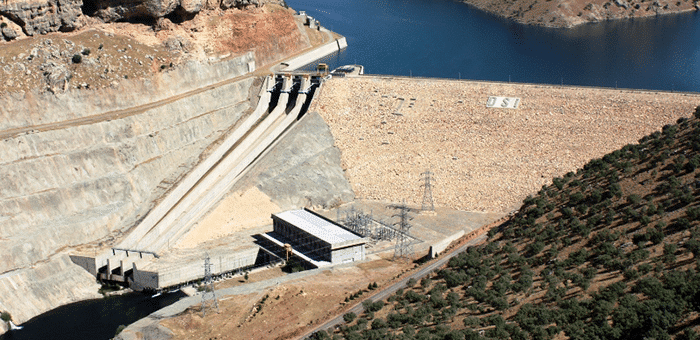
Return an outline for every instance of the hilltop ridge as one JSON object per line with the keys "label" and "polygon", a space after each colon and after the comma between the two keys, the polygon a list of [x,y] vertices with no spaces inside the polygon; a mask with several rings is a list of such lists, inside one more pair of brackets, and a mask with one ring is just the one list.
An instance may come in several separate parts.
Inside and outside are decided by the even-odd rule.
{"label": "hilltop ridge", "polygon": [[500,17],[510,19],[522,24],[561,28],[564,27],[568,28],[587,23],[603,21],[657,16],[698,10],[698,2],[687,0],[676,1],[664,0],[549,0],[542,1],[530,0],[507,1],[503,0],[461,0],[465,3]]}

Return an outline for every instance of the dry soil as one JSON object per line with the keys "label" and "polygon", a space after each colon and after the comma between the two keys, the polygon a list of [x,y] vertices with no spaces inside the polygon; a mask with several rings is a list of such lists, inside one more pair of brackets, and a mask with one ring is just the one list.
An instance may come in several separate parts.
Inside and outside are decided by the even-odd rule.
{"label": "dry soil", "polygon": [[[689,117],[700,102],[700,95],[692,94],[464,81],[393,78],[367,76],[358,78],[335,78],[325,84],[312,109],[318,111],[330,126],[336,142],[342,153],[342,164],[358,198],[420,205],[424,193],[422,175],[427,170],[433,171],[432,194],[436,205],[467,211],[508,212],[518,207],[522,199],[556,177],[577,169],[590,160],[617,149],[683,117]],[[521,101],[518,109],[486,108],[489,96],[519,97]]]}

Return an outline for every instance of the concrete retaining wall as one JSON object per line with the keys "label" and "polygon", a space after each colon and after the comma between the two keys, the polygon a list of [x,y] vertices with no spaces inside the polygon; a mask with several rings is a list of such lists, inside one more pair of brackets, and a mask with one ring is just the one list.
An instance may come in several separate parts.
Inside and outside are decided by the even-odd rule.
{"label": "concrete retaining wall", "polygon": [[124,231],[133,225],[152,208],[152,203],[169,190],[174,182],[199,162],[200,155],[230,127],[238,121],[248,107],[248,92],[254,80],[249,78],[172,102],[126,118],[57,130],[40,132],[0,140],[0,210],[6,217],[0,221],[0,249],[9,256],[0,257],[0,273],[26,266],[48,257],[62,247],[78,245],[106,237],[116,231]]}
{"label": "concrete retaining wall", "polygon": [[[300,109],[306,98],[304,94],[299,95],[290,113],[285,113],[289,94],[283,92],[275,109],[250,131],[244,130],[240,134],[247,133],[244,139],[237,140],[235,148],[230,151],[226,150],[226,157],[211,162],[207,160],[202,164],[217,164],[212,168],[201,171],[207,175],[194,178],[188,177],[161,204],[167,203],[172,205],[167,208],[167,214],[153,220],[157,220],[155,227],[147,224],[144,228],[140,225],[137,229],[148,231],[134,243],[130,238],[129,244],[123,243],[120,247],[157,251],[169,243],[174,243],[194,225],[199,218],[207,213],[219,200],[225,196],[240,176],[243,171],[263,153],[275,139],[295,121]],[[187,190],[179,190],[181,186]],[[292,86],[289,81],[287,86]]]}
{"label": "concrete retaining wall", "polygon": [[[192,259],[176,263],[162,264],[157,260],[149,262],[141,270],[138,263],[134,263],[134,280],[140,287],[154,289],[164,288],[200,279],[204,277],[204,262],[203,257]],[[259,249],[255,247],[243,251],[239,251],[232,253],[224,252],[211,254],[210,259],[212,275],[217,275],[233,271],[237,269],[252,266],[255,262]]]}
{"label": "concrete retaining wall", "polygon": [[339,51],[347,47],[347,42],[345,37],[342,37],[331,42],[327,43],[316,49],[310,52],[305,53],[301,55],[286,61],[287,66],[281,71],[289,72],[311,63],[319,59]]}
{"label": "concrete retaining wall", "polygon": [[272,199],[274,203],[284,210],[301,208],[309,205],[322,207],[326,207],[344,202],[352,201],[355,196],[341,166],[340,152],[338,148],[334,146],[334,140],[329,127],[317,112],[309,112],[283,136],[269,152],[263,157],[245,174],[245,178],[234,185],[234,190],[240,190],[252,186],[256,186]]}
{"label": "concrete retaining wall", "polygon": [[464,230],[460,230],[460,231],[440,241],[435,243],[430,246],[429,255],[431,258],[435,258],[439,254],[441,253],[453,242],[464,236],[465,232]]}

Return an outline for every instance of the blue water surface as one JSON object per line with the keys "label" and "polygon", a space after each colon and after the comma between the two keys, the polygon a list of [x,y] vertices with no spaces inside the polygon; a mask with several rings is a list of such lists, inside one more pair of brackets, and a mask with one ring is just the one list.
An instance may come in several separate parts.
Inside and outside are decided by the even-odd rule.
{"label": "blue water surface", "polygon": [[694,12],[639,19],[611,21],[584,25],[570,29],[556,29],[521,25],[483,12],[453,0],[287,0],[288,5],[298,11],[303,11],[319,20],[322,25],[346,37],[349,45],[347,49],[326,59],[331,67],[356,63],[364,65],[366,73],[377,74],[503,81],[613,87],[699,92],[700,86],[700,15]]}

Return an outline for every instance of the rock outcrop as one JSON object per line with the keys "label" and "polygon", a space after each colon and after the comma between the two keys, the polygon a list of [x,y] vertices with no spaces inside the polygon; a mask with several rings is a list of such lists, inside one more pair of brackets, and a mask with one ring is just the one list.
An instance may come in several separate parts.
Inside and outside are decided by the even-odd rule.
{"label": "rock outcrop", "polygon": [[[24,35],[30,36],[59,31],[72,31],[86,24],[86,15],[95,17],[105,22],[126,21],[156,21],[167,16],[184,20],[189,19],[195,14],[205,9],[219,9],[240,8],[251,6],[258,6],[266,3],[285,4],[280,0],[113,0],[61,0],[10,0],[0,2],[0,22],[5,24],[12,23],[18,26]],[[3,26],[0,30],[2,39],[9,40],[15,39],[18,34],[13,27]]]}
{"label": "rock outcrop", "polygon": [[[151,19],[155,20],[172,15],[180,20],[184,20],[199,12],[204,9],[217,9],[242,8],[248,6],[260,6],[264,1],[254,0],[86,0],[86,7],[93,9],[92,15],[106,22],[112,22],[120,20],[134,20]],[[265,2],[281,4],[281,1],[265,1]]]}
{"label": "rock outcrop", "polygon": [[[0,3],[0,16],[20,26],[26,35],[45,34],[50,32],[63,31],[70,31],[82,26],[82,9],[83,4],[82,0],[34,0],[16,1],[11,0]],[[4,29],[2,34],[7,38],[9,38]]]}

